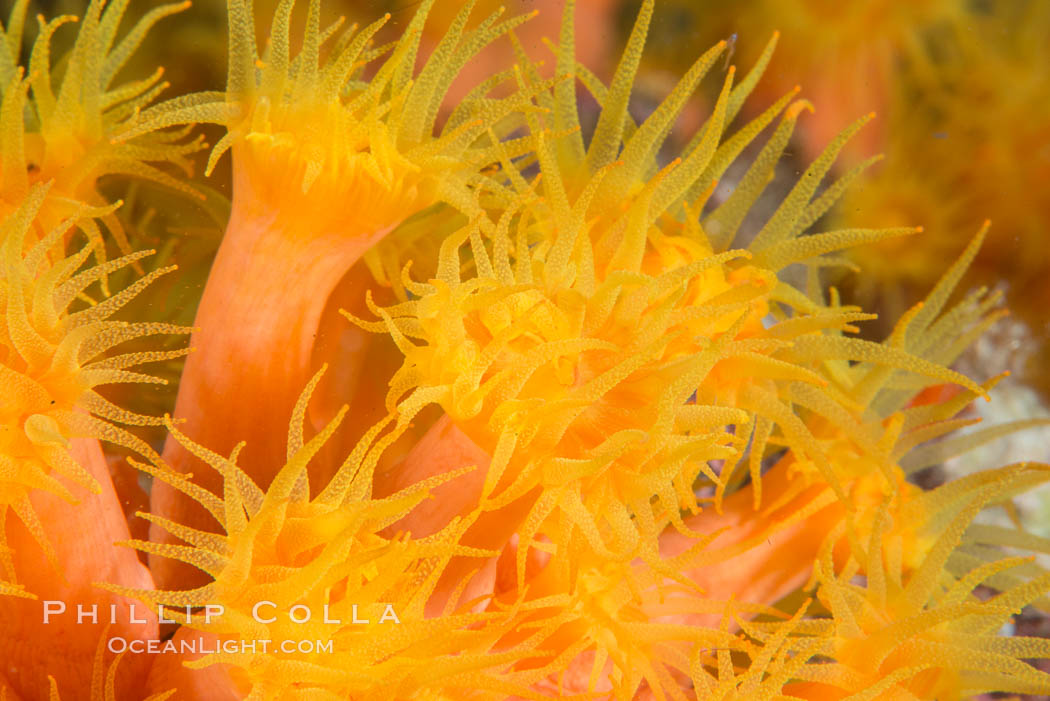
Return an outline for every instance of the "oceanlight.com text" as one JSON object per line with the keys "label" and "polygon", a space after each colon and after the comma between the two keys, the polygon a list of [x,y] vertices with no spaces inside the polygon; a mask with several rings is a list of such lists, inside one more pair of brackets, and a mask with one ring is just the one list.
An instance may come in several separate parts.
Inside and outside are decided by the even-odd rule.
{"label": "oceanlight.com text", "polygon": [[116,654],[127,652],[134,654],[183,654],[202,655],[223,653],[230,654],[266,654],[274,652],[289,654],[299,653],[306,654],[333,653],[333,640],[296,640],[286,639],[277,641],[265,639],[248,641],[244,640],[219,640],[203,638],[159,641],[155,640],[128,639],[121,637],[113,637],[108,640],[107,647],[111,653]]}

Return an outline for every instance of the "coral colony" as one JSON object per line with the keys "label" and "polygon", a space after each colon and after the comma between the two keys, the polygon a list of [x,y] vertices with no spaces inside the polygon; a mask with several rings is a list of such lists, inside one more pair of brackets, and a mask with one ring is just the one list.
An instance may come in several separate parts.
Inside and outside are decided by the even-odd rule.
{"label": "coral colony", "polygon": [[[39,17],[35,41],[24,41],[28,0],[15,0],[0,42],[0,700],[331,699],[962,699],[990,692],[1050,695],[1049,640],[1012,634],[1021,609],[1050,610],[1050,574],[1035,561],[1050,541],[979,517],[1050,480],[1050,464],[997,465],[932,487],[915,475],[1032,421],[958,434],[1002,375],[968,378],[950,367],[1003,313],[998,294],[957,289],[989,227],[959,235],[940,276],[877,343],[858,334],[875,315],[845,304],[821,273],[859,245],[898,238],[898,251],[923,250],[922,227],[827,229],[825,221],[860,169],[838,174],[837,155],[874,115],[861,116],[829,141],[773,206],[763,206],[777,165],[815,107],[793,87],[763,103],[755,92],[774,56],[775,34],[755,64],[736,70],[727,41],[700,52],[660,103],[643,115],[629,108],[654,6],[643,2],[607,83],[576,58],[576,9],[570,0],[542,63],[518,39],[532,15],[474,10],[474,3],[423,0],[404,20],[324,26],[318,0],[298,9],[288,0],[258,19],[249,0],[230,0],[227,89],[166,97],[162,73],[136,59],[151,27],[189,4],[160,5],[122,23],[129,0],[91,0],[81,16]],[[144,219],[190,209],[216,196],[193,164],[221,173],[232,158],[232,202],[213,263],[190,255],[174,234],[143,246]],[[205,282],[192,326],[173,322],[168,303],[198,267]],[[673,139],[702,82],[714,91],[695,133]],[[490,72],[464,92],[452,84],[479,60]],[[505,66],[484,62],[490,44],[517,58]],[[148,217],[127,213],[152,201]],[[258,42],[256,19],[271,27]]]}

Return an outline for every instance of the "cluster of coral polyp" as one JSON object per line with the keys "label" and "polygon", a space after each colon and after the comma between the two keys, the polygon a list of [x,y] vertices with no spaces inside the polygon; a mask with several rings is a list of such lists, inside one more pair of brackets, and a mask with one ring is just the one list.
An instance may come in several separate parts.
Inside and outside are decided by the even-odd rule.
{"label": "cluster of coral polyp", "polygon": [[[160,6],[122,33],[123,1],[90,1],[67,58],[52,60],[51,37],[69,18],[43,19],[26,68],[20,64],[26,2],[16,2],[1,44],[0,436],[0,699],[433,699],[958,699],[989,692],[1050,694],[1050,677],[1031,660],[1050,657],[1050,641],[1009,635],[1023,607],[1050,607],[1050,575],[1032,557],[1050,543],[1024,531],[975,521],[980,512],[1050,480],[1050,465],[1002,465],[926,490],[916,473],[1031,422],[954,435],[999,377],[968,379],[949,366],[1001,313],[996,295],[955,290],[986,234],[982,228],[881,344],[857,337],[858,325],[873,318],[823,286],[820,273],[855,245],[901,236],[922,248],[922,228],[820,230],[820,221],[859,173],[830,177],[837,155],[870,115],[834,137],[760,225],[747,227],[796,126],[813,107],[793,90],[737,119],[771,59],[777,38],[739,78],[724,41],[699,56],[662,103],[639,121],[628,107],[654,4],[644,2],[608,86],[575,60],[574,4],[569,1],[546,69],[530,61],[514,33],[530,17],[473,16],[467,2],[425,58],[419,46],[433,1],[424,1],[394,42],[380,43],[389,16],[363,28],[321,27],[318,0],[309,3],[302,33],[291,33],[294,0],[280,1],[261,47],[247,0],[230,0],[228,89],[156,102],[160,76],[114,82],[152,24],[183,6]],[[204,185],[175,171],[203,146],[191,134],[203,122],[225,127],[207,168],[232,151],[232,211],[190,329],[151,317],[157,278],[187,275],[137,252],[98,179],[120,173],[200,196]],[[518,55],[453,105],[445,97],[463,67],[492,42],[506,42]],[[705,75],[722,86],[706,120],[678,155],[664,142]],[[142,414],[136,389],[159,381],[185,355],[170,417]],[[129,468],[150,484],[149,508],[125,517]],[[600,106],[595,125],[580,129],[580,91]],[[746,152],[754,153],[727,194],[717,185]],[[148,339],[192,333],[188,348]],[[158,378],[136,369],[162,362]]]}

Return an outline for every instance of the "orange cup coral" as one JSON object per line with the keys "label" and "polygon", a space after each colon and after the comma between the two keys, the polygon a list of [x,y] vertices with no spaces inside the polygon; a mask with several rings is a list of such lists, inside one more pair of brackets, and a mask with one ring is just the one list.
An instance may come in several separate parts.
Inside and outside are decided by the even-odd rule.
{"label": "orange cup coral", "polygon": [[[883,343],[860,339],[857,325],[876,316],[843,304],[821,276],[849,248],[900,236],[921,247],[921,227],[823,229],[825,216],[872,160],[828,179],[838,156],[871,115],[835,135],[789,189],[769,186],[793,134],[814,107],[793,88],[737,123],[771,62],[778,34],[739,80],[727,41],[701,54],[661,103],[639,120],[631,103],[655,2],[643,2],[609,85],[577,61],[574,4],[566,3],[549,79],[514,36],[527,17],[471,19],[473,6],[424,1],[391,45],[373,45],[389,16],[361,29],[321,28],[319,0],[308,3],[300,47],[292,49],[293,0],[278,3],[268,43],[258,45],[249,2],[229,0],[230,54],[226,91],[184,95],[147,109],[158,78],[106,91],[153,21],[179,8],[158,7],[114,45],[125,2],[92,0],[53,98],[49,41],[62,19],[44,23],[25,79],[9,41],[3,106],[5,215],[0,230],[0,657],[0,699],[435,699],[959,699],[986,692],[1049,693],[1050,676],[1026,661],[1050,656],[1050,644],[1003,631],[1024,606],[1049,607],[1050,575],[1029,554],[1050,551],[1042,537],[979,521],[980,512],[1049,481],[1050,466],[1029,463],[992,469],[928,489],[919,485],[920,471],[1036,420],[965,433],[967,406],[990,390],[950,366],[1002,313],[984,289],[951,300],[987,231],[981,230],[922,302],[907,309]],[[198,121],[225,127],[206,171],[229,149],[233,156],[231,216],[205,286],[172,414],[158,419],[123,408],[99,386],[154,382],[132,367],[186,356],[185,349],[127,350],[127,341],[190,330],[121,313],[167,269],[152,270],[118,292],[105,279],[147,254],[105,260],[106,245],[128,248],[95,180],[118,169],[196,193],[192,182],[147,164],[182,161],[199,143],[184,139]],[[64,151],[68,168],[27,169],[22,144],[37,114],[47,148],[58,123],[94,124],[84,148]],[[134,466],[150,490],[149,537],[132,537],[106,461]],[[503,41],[518,59],[443,111],[448,89],[484,45]],[[715,73],[721,86],[707,119],[677,155],[667,138],[705,76]],[[430,12],[452,14],[448,29],[426,58],[417,56]],[[164,450],[134,433],[134,426],[163,426]],[[780,197],[758,226],[750,223],[771,195]],[[73,94],[81,94],[85,118],[72,114]]]}

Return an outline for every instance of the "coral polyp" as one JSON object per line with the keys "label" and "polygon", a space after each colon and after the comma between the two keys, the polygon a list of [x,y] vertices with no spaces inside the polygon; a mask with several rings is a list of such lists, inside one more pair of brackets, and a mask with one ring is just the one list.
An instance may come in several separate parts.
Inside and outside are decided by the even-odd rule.
{"label": "coral polyp", "polygon": [[[495,646],[515,621],[515,607],[503,612],[448,611],[445,617],[425,618],[425,603],[433,595],[445,564],[454,556],[481,558],[492,554],[456,544],[466,523],[454,523],[423,540],[384,535],[385,529],[429,496],[430,489],[457,475],[437,476],[384,499],[371,498],[371,475],[378,455],[397,433],[386,420],[370,430],[320,493],[310,495],[307,466],[345,418],[345,407],[319,434],[305,442],[302,426],[310,397],[322,374],[317,374],[298,400],[288,432],[288,461],[264,492],[237,463],[237,455],[226,458],[206,450],[169,425],[176,440],[223,477],[223,497],[210,494],[162,466],[140,466],[199,502],[224,526],[225,534],[208,533],[156,516],[143,514],[187,544],[177,545],[135,541],[127,543],[142,551],[180,560],[206,571],[214,580],[193,591],[137,591],[122,587],[108,588],[165,607],[185,625],[176,640],[264,641],[243,654],[197,661],[168,682],[196,683],[193,671],[225,661],[232,666],[230,683],[251,698],[289,698],[295,690],[307,689],[330,698],[415,698],[421,689],[485,691],[520,689],[526,693],[528,674],[507,671],[517,660],[545,656],[524,646],[500,651]],[[305,635],[330,646],[319,652],[267,650],[268,643]],[[204,615],[180,613],[189,607],[203,608]]]}
{"label": "coral polyp", "polygon": [[[35,184],[50,184],[49,196],[40,214],[43,227],[48,229],[76,212],[73,200],[100,207],[108,205],[97,184],[103,176],[122,175],[154,181],[192,196],[197,193],[184,178],[192,172],[190,156],[202,148],[201,139],[189,139],[187,130],[145,132],[133,140],[116,144],[111,138],[123,129],[166,88],[161,67],[147,77],[126,83],[116,80],[152,28],[159,20],[188,8],[188,2],[159,6],[142,18],[125,34],[118,31],[128,3],[92,0],[81,18],[67,14],[50,21],[38,16],[39,30],[26,67],[19,63],[28,2],[14,2],[5,31],[0,28],[0,87],[3,97],[0,126],[3,136],[3,157],[0,161],[0,198],[5,216],[18,207]],[[63,67],[52,59],[52,39],[64,24],[80,23],[77,36]],[[109,211],[99,217],[125,253],[131,252],[121,221]],[[87,220],[87,231],[101,263],[105,258],[105,248],[97,222]]]}
{"label": "coral polyp", "polygon": [[[123,352],[122,344],[148,336],[185,333],[189,330],[171,324],[113,319],[125,305],[168,269],[154,270],[122,290],[97,300],[90,296],[107,275],[145,257],[150,252],[128,255],[97,266],[86,263],[94,248],[89,239],[68,256],[63,241],[93,229],[87,223],[111,210],[80,205],[71,217],[48,229],[40,221],[49,193],[48,185],[35,185],[19,207],[0,224],[0,306],[4,311],[0,328],[0,375],[3,379],[0,408],[0,556],[4,596],[0,600],[0,648],[11,663],[4,672],[4,682],[35,697],[47,688],[47,677],[52,674],[63,688],[80,688],[90,676],[90,661],[103,629],[97,619],[70,630],[49,644],[44,636],[61,626],[49,626],[38,617],[40,601],[74,597],[84,606],[128,613],[128,602],[92,588],[91,583],[98,576],[130,586],[149,586],[149,573],[134,557],[114,547],[113,542],[129,536],[101,442],[150,457],[156,451],[126,427],[157,424],[161,419],[138,414],[109,401],[98,389],[110,385],[164,382],[138,370],[139,365],[182,357],[186,349]],[[155,635],[156,619],[144,611],[139,626],[122,621],[111,632],[139,639]],[[124,686],[144,677],[146,667],[141,659],[127,662]],[[68,663],[49,668],[43,650],[54,649]]]}
{"label": "coral polyp", "polygon": [[[187,350],[107,354],[110,349],[142,336],[188,332],[183,328],[165,324],[117,321],[109,318],[153,280],[171,270],[159,269],[105,300],[79,310],[69,309],[88,287],[109,273],[143,257],[142,253],[78,271],[91,251],[90,243],[68,257],[60,255],[63,237],[71,226],[86,230],[83,220],[101,213],[84,206],[78,215],[61,223],[34,244],[28,236],[48,194],[48,186],[35,186],[19,209],[4,221],[0,241],[4,263],[0,301],[5,311],[0,350],[0,366],[5,386],[0,425],[3,429],[1,459],[4,465],[3,511],[15,513],[53,559],[53,555],[28,497],[36,490],[45,490],[72,502],[76,500],[58,476],[98,494],[99,482],[71,454],[71,438],[95,437],[150,456],[154,450],[119,425],[156,425],[160,419],[139,415],[114,405],[95,390],[100,385],[162,381],[132,369],[137,365],[184,356]],[[15,578],[13,562],[0,533],[0,556],[8,581]]]}
{"label": "coral polyp", "polygon": [[[845,230],[799,236],[828,205],[838,187],[818,199],[811,199],[836,154],[860,123],[841,135],[810,168],[748,249],[728,250],[740,218],[732,213],[760,193],[767,161],[759,159],[736,194],[699,223],[694,220],[727,164],[786,107],[780,128],[766,147],[776,155],[804,105],[789,105],[790,94],[732,136],[722,140],[723,126],[761,74],[765,60],[736,88],[730,69],[715,109],[686,155],[656,172],[660,140],[700,78],[726,49],[720,44],[703,55],[664,103],[629,135],[609,125],[624,125],[630,86],[647,26],[643,11],[587,149],[574,133],[548,144],[540,118],[529,117],[537,138],[541,196],[519,175],[519,202],[503,211],[489,245],[477,224],[445,239],[434,280],[404,284],[414,299],[375,312],[383,322],[356,322],[371,330],[393,334],[407,360],[392,380],[387,406],[415,410],[421,402],[437,402],[461,431],[493,459],[475,497],[486,511],[510,506],[524,518],[518,555],[520,575],[530,540],[539,532],[577,535],[608,556],[655,558],[657,535],[670,525],[684,531],[678,511],[699,511],[698,488],[711,485],[717,509],[732,471],[717,475],[707,464],[713,460],[735,462],[753,433],[761,446],[774,426],[839,489],[839,481],[816,440],[794,414],[793,406],[829,387],[816,359],[870,360],[982,391],[958,374],[896,349],[834,336],[865,316],[852,309],[826,309],[778,280],[778,271],[794,262],[818,262],[820,256],[857,243],[913,233],[911,229]],[[573,127],[574,97],[555,91],[549,121]],[[461,248],[468,244],[475,275],[463,280]],[[572,65],[571,44],[562,45],[559,64]],[[839,398],[831,391],[820,400],[832,404]],[[562,525],[547,523],[556,512]]]}
{"label": "coral polyp", "polygon": [[[1017,637],[1004,639],[996,633],[1039,594],[1039,584],[996,585],[1001,592],[984,600],[974,591],[982,584],[1027,563],[1026,558],[1006,558],[979,566],[956,578],[942,575],[947,562],[970,521],[983,505],[1015,487],[1012,483],[1032,468],[1023,465],[996,471],[997,483],[990,480],[947,514],[931,532],[931,548],[914,570],[902,572],[898,541],[887,532],[894,519],[882,510],[870,538],[855,545],[855,558],[837,574],[829,552],[816,564],[821,582],[816,595],[830,616],[799,622],[792,632],[791,646],[836,660],[836,665],[808,665],[794,670],[799,681],[791,685],[793,695],[824,698],[831,686],[841,694],[878,692],[904,694],[919,698],[962,698],[994,690],[1031,694],[1043,693],[1048,681],[1047,675],[1018,660],[1046,658],[1050,653],[1046,639]],[[744,624],[744,630],[765,641],[777,634],[762,624]],[[851,575],[859,566],[867,575],[859,585]]]}
{"label": "coral polyp", "polygon": [[[278,209],[279,226],[305,237],[341,233],[361,247],[374,242],[374,236],[437,201],[449,201],[470,211],[473,199],[468,188],[483,180],[478,169],[495,161],[493,145],[485,142],[486,129],[524,106],[522,98],[487,101],[483,91],[448,120],[438,137],[433,133],[445,95],[462,66],[477,52],[527,19],[527,15],[500,21],[498,12],[468,31],[471,5],[465,6],[417,76],[414,68],[421,35],[432,1],[418,7],[403,39],[393,47],[374,48],[371,41],[389,19],[389,15],[364,28],[319,27],[319,1],[311,2],[299,54],[290,56],[290,24],[294,1],[279,3],[265,51],[259,52],[254,39],[252,9],[244,2],[230,2],[231,49],[226,91],[179,98],[144,112],[123,138],[174,124],[216,122],[229,131],[210,153],[209,171],[229,148],[233,150],[238,181],[237,205],[259,215],[277,199],[293,198]],[[320,220],[306,221],[289,213],[322,201],[339,201],[342,217],[329,210],[310,212]],[[373,68],[375,74],[365,79],[365,68]]]}
{"label": "coral polyp", "polygon": [[[403,38],[387,51],[372,48],[371,40],[387,19],[336,35],[326,47],[329,32],[319,28],[319,3],[310,3],[300,53],[290,55],[289,25],[293,2],[278,5],[266,51],[256,48],[251,8],[240,1],[230,3],[231,50],[226,91],[182,97],[148,110],[124,137],[185,122],[219,122],[228,130],[211,154],[212,165],[228,147],[234,158],[233,212],[195,320],[201,329],[194,341],[203,351],[186,364],[175,414],[210,447],[228,451],[228,430],[245,437],[255,476],[265,484],[278,471],[281,448],[250,412],[234,411],[219,421],[217,412],[228,412],[227,396],[262,391],[256,404],[290,410],[297,392],[310,376],[312,349],[327,301],[345,274],[364,253],[410,215],[442,202],[474,215],[490,177],[482,171],[498,162],[499,150],[489,135],[491,129],[510,130],[530,104],[529,94],[490,99],[484,88],[450,115],[438,135],[434,128],[446,92],[467,59],[528,17],[500,20],[498,13],[467,29],[471,6],[465,6],[440,44],[417,73],[415,66],[421,31],[432,2],[419,6]],[[294,354],[273,367],[268,349],[279,342]],[[167,460],[181,470],[186,457],[176,443],[169,443]],[[262,367],[271,377],[265,388],[259,387],[251,374]],[[179,499],[162,487],[155,494],[155,499]],[[232,325],[251,318],[250,334]],[[521,141],[510,150],[516,156],[528,147]],[[241,281],[235,293],[221,281]],[[243,373],[232,370],[228,360],[235,357]],[[188,507],[157,502],[160,510]]]}
{"label": "coral polyp", "polygon": [[[26,67],[19,67],[26,2],[17,2],[0,39],[0,701],[962,699],[994,692],[1050,695],[1050,644],[1022,630],[1024,621],[1050,613],[1049,540],[1023,528],[1016,499],[1050,483],[1050,466],[1035,462],[990,465],[954,479],[942,466],[973,449],[1048,422],[1035,416],[977,427],[974,402],[988,402],[1008,384],[998,367],[964,371],[959,360],[1007,313],[1000,292],[962,282],[987,241],[988,223],[968,243],[936,243],[939,277],[912,299],[899,289],[900,314],[866,311],[828,284],[829,268],[877,278],[856,263],[867,245],[894,246],[914,259],[891,265],[895,273],[923,270],[930,234],[973,205],[967,195],[943,201],[937,216],[914,223],[921,170],[864,193],[882,228],[836,227],[878,157],[864,136],[898,129],[864,110],[815,116],[837,91],[882,102],[895,59],[926,57],[924,85],[946,78],[953,56],[913,44],[909,29],[871,64],[856,39],[881,21],[1000,12],[933,0],[910,7],[875,2],[862,13],[815,1],[775,32],[745,71],[733,66],[738,37],[696,52],[664,98],[647,105],[656,2],[644,0],[610,71],[593,34],[607,0],[562,4],[559,29],[542,57],[535,35],[557,15],[475,13],[475,4],[432,0],[345,29],[318,2],[227,0],[228,47],[224,88],[160,101],[160,74],[125,84],[146,31],[160,18],[190,34],[174,37],[169,50],[209,61],[214,50],[186,51],[185,37],[199,34],[195,9],[162,4],[120,35],[126,0],[90,0],[76,36],[43,18]],[[775,62],[778,47],[820,17],[848,24],[809,49],[842,48],[814,91],[803,89]],[[140,186],[115,199],[120,173],[174,188],[183,201]],[[192,231],[200,217],[173,202],[200,202],[224,230]],[[189,175],[203,142],[194,133],[217,133],[200,181]],[[842,85],[844,71],[877,64],[875,83]],[[192,332],[192,353],[151,338]],[[156,240],[159,252],[130,253],[129,241]],[[273,16],[263,41],[256,34],[256,15]],[[791,145],[805,134],[827,134],[802,150]],[[193,330],[160,320],[196,317]],[[177,391],[150,392],[169,377]]]}

